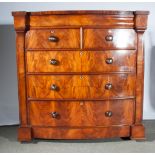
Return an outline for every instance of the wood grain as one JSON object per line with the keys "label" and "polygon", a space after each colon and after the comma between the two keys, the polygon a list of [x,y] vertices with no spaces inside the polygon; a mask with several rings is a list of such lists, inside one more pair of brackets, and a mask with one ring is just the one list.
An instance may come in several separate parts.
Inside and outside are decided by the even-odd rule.
{"label": "wood grain", "polygon": [[31,128],[29,127],[21,127],[21,125],[18,129],[18,141],[22,141],[20,142],[25,141],[31,141],[32,139],[32,135]]}
{"label": "wood grain", "polygon": [[[49,30],[31,30],[26,33],[26,48],[29,49],[37,49],[41,48],[44,49],[55,48],[53,49],[62,48],[80,48],[80,30],[78,29],[53,29]],[[58,38],[58,40],[57,42],[53,42],[49,41],[49,37],[51,36],[54,36]]]}
{"label": "wood grain", "polygon": [[[84,72],[90,72],[88,73],[95,72],[131,72],[135,72],[136,66],[136,53],[135,51],[127,50],[107,50],[105,51],[83,51],[82,55],[81,56],[81,71]],[[107,64],[106,61],[108,58],[112,58],[113,62],[112,64]]]}
{"label": "wood grain", "polygon": [[[132,100],[118,100],[114,101],[95,101],[93,102],[89,101],[73,102],[61,101],[57,102],[53,101],[46,102],[42,101],[37,102],[33,101],[29,103],[29,108],[30,124],[33,126],[43,126],[68,127],[66,126],[75,127],[80,126],[85,127],[90,126],[92,127],[97,126],[101,126],[122,125],[131,125],[133,122],[133,117],[134,101]],[[110,117],[106,117],[104,113],[108,111],[112,111],[112,116]],[[58,114],[57,118],[52,118],[52,112],[57,112]]]}
{"label": "wood grain", "polygon": [[[32,72],[30,73],[39,72],[81,72],[81,61],[80,52],[78,51],[60,51],[62,52],[56,51],[52,51],[46,52],[48,51],[43,51],[33,52],[29,51],[26,53],[27,67],[27,72]],[[57,63],[59,64],[55,65],[50,64],[50,60],[52,59],[54,59],[59,62]]]}
{"label": "wood grain", "polygon": [[[62,52],[56,51],[39,51],[35,52],[27,51],[26,56],[27,68],[27,72],[32,73],[42,73],[40,72],[47,73],[47,72],[52,73],[57,72],[61,73],[74,72],[72,73],[83,72],[89,72],[87,73],[96,72],[100,73],[103,72],[124,72],[122,71],[129,72],[135,72],[136,70],[136,51],[126,50],[111,50],[109,51],[60,51]],[[51,59],[54,59],[58,61],[58,65],[51,65],[50,62]],[[107,64],[105,60],[109,58],[113,58],[113,63],[111,64]]]}
{"label": "wood grain", "polygon": [[[57,99],[74,98],[76,99],[81,98],[86,99],[88,98],[93,99],[106,98],[115,97],[119,97],[134,96],[135,80],[135,75],[133,74],[121,74],[115,75],[111,74],[111,75],[67,75],[64,76],[62,75],[58,75],[52,76],[54,75],[48,76],[49,75],[43,76],[39,75],[35,76],[31,75],[28,76],[27,80],[28,97],[32,98],[36,98]],[[105,86],[108,82],[112,84],[112,88],[111,90],[107,90],[106,91]],[[51,85],[54,84],[58,87],[58,90],[54,91],[55,90],[51,90]]]}
{"label": "wood grain", "polygon": [[[83,43],[84,49],[96,49],[94,48],[103,49],[107,49],[105,50],[112,49],[136,49],[136,43],[137,41],[136,36],[136,32],[132,29],[84,29],[84,41]],[[113,40],[111,41],[107,41],[106,38],[108,36],[112,36],[113,38]]]}
{"label": "wood grain", "polygon": [[[58,139],[93,139],[100,138],[129,137],[132,139],[144,139],[145,135],[145,129],[142,123],[143,109],[144,65],[144,57],[143,34],[147,27],[148,11],[131,11],[95,10],[93,11],[89,10],[77,11],[55,11],[33,12],[18,11],[11,14],[14,16],[14,26],[17,33],[16,43],[17,55],[18,88],[19,102],[20,124],[18,132],[18,141],[29,141],[33,138]],[[54,66],[48,62],[52,59],[56,59],[58,63]],[[111,64],[106,63],[108,58],[110,60]],[[49,37],[55,41],[49,41]],[[51,90],[51,86],[53,88],[57,90]],[[52,86],[54,84],[58,87]],[[111,89],[105,89],[106,87]]]}
{"label": "wood grain", "polygon": [[68,15],[73,14],[77,14],[81,15],[86,14],[92,14],[90,15],[94,14],[101,15],[99,14],[106,15],[120,15],[118,16],[124,15],[128,15],[129,17],[129,15],[133,16],[134,14],[143,15],[148,15],[149,13],[149,11],[139,10],[141,11],[136,10],[138,11],[130,11],[114,10],[60,10],[62,11],[58,10],[54,10],[50,11],[43,11],[33,12],[17,11],[13,11],[12,14],[14,16],[18,16],[25,15],[26,13],[30,15],[31,16],[35,15],[33,16],[39,15],[37,16],[48,15],[54,15],[56,14],[63,15],[70,14]]}
{"label": "wood grain", "polygon": [[145,136],[145,129],[143,124],[137,124],[132,126],[131,127],[131,139],[140,140],[145,140],[146,139]]}
{"label": "wood grain", "polygon": [[27,96],[26,92],[26,88],[25,73],[25,62],[24,45],[25,40],[24,35],[25,35],[24,32],[20,32],[16,33],[16,53],[17,67],[18,83],[18,92],[19,108],[19,114],[21,126],[27,126],[27,107],[26,103],[27,101],[26,94]]}
{"label": "wood grain", "polygon": [[126,137],[130,136],[130,130],[129,126],[111,126],[107,127],[103,127],[95,128],[97,127],[89,128],[66,128],[60,127],[62,128],[56,128],[48,127],[50,128],[42,127],[34,127],[33,126],[32,131],[34,138],[52,139],[93,139],[110,138],[122,137]]}
{"label": "wood grain", "polygon": [[94,26],[101,26],[104,28],[114,27],[117,28],[133,28],[134,26],[133,15],[120,15],[122,16],[115,15],[107,16],[99,14],[97,15],[91,15],[87,14],[83,15],[73,15],[69,14],[71,15],[57,15],[39,16],[30,16],[30,26],[33,27],[40,27],[57,26],[85,26],[89,25]]}
{"label": "wood grain", "polygon": [[137,52],[138,52],[137,57],[137,67],[136,84],[136,103],[135,120],[135,124],[132,126],[131,131],[132,139],[144,139],[145,137],[145,129],[142,123],[143,115],[143,102],[144,84],[144,51],[143,36],[145,29],[146,31],[147,25],[147,20],[148,16],[145,14],[136,14],[135,18],[135,22],[137,34],[138,41],[137,46],[138,47]]}

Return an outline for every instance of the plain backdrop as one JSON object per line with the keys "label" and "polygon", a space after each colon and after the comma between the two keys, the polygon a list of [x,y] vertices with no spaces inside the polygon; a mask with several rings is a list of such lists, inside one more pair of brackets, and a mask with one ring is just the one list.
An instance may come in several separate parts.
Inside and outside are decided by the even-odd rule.
{"label": "plain backdrop", "polygon": [[137,10],[146,10],[150,11],[148,23],[148,28],[145,34],[145,74],[144,97],[144,112],[143,119],[155,119],[155,3],[145,3],[147,2],[141,3],[100,3],[91,2],[83,3],[66,3],[68,2],[60,3],[55,3],[57,2],[51,3],[36,3],[25,3],[0,3],[0,125],[19,124],[18,113],[18,101],[17,88],[16,65],[15,38],[15,34],[13,26],[13,18],[11,14],[12,11],[30,11],[65,10],[128,10],[132,11]]}

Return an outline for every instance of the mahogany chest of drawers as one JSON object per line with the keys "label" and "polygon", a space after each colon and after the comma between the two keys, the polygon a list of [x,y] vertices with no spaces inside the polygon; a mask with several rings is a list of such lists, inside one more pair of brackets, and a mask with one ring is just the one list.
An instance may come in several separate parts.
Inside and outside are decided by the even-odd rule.
{"label": "mahogany chest of drawers", "polygon": [[29,141],[33,138],[54,139],[86,139],[107,138],[118,137],[136,139],[141,139],[145,138],[144,127],[142,123],[143,101],[143,87],[144,65],[143,34],[147,26],[148,11],[107,11],[58,11],[36,12],[13,12],[16,35],[17,60],[18,76],[19,103],[20,125],[18,132],[18,137],[19,141]]}

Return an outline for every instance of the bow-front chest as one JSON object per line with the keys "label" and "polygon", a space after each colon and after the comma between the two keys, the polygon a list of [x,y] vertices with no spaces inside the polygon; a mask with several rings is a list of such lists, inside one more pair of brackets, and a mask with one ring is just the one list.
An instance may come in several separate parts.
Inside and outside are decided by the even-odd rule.
{"label": "bow-front chest", "polygon": [[143,41],[143,34],[147,26],[148,11],[48,11],[46,12],[13,12],[14,20],[14,25],[16,32],[16,38],[18,78],[19,102],[20,126],[18,132],[18,137],[19,141],[29,141],[33,138],[54,139],[96,139],[98,138],[129,137],[133,139],[143,139],[145,136],[144,127],[142,123],[143,101],[144,54]]}

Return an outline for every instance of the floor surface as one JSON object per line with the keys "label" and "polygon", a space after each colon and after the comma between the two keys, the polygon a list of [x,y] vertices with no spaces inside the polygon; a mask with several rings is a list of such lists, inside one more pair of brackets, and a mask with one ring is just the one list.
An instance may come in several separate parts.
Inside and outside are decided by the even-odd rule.
{"label": "floor surface", "polygon": [[144,141],[127,140],[123,140],[118,138],[114,139],[93,140],[34,140],[33,142],[29,143],[21,143],[17,141],[17,126],[4,126],[0,127],[0,152],[6,152],[10,152],[17,153],[15,152],[26,153],[40,153],[44,152],[55,153],[69,153],[67,152],[74,153],[86,153],[84,152],[91,153],[99,153],[106,152],[104,153],[123,152],[128,152],[126,153],[133,152],[137,152],[141,153],[142,152],[144,153],[155,152],[155,121],[144,121],[144,124],[146,128],[146,140]]}

